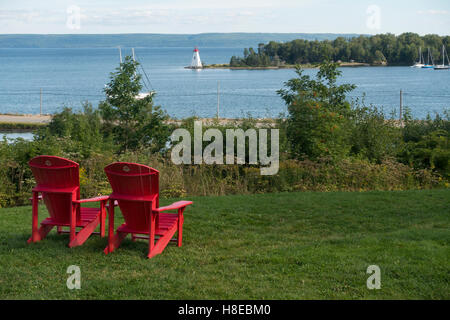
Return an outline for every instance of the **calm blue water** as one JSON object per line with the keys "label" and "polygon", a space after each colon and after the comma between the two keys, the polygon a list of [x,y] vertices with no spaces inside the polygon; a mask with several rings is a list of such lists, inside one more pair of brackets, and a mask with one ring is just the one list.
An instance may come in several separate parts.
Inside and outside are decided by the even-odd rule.
{"label": "calm blue water", "polygon": [[[192,48],[136,48],[136,54],[150,78],[153,89],[157,91],[156,104],[161,105],[171,116],[179,118],[194,115],[205,117],[215,117],[217,105],[217,85],[220,80],[220,117],[237,117],[250,113],[256,117],[275,116],[286,110],[283,102],[276,94],[276,90],[282,88],[284,82],[295,76],[294,70],[205,70],[195,71],[183,68],[191,62]],[[43,88],[43,113],[55,113],[66,105],[79,110],[82,101],[89,100],[95,107],[99,101],[104,99],[103,90],[104,84],[108,82],[109,73],[118,66],[118,48],[88,48],[86,49],[0,49],[0,113],[40,113],[39,90]],[[343,68],[342,82],[355,84],[359,87],[351,94],[351,98],[361,97],[365,93],[366,104],[373,104],[380,107],[388,114],[394,109],[398,111],[400,88],[404,91],[404,105],[409,106],[415,117],[424,118],[428,113],[441,112],[450,107],[450,71],[438,71],[405,67],[363,68]],[[200,48],[201,59],[207,63],[227,63],[232,55],[242,55],[242,48]],[[131,54],[131,49],[123,49],[123,54]],[[316,70],[307,70],[306,74],[315,74]]]}
{"label": "calm blue water", "polygon": [[6,140],[9,141],[13,141],[16,139],[21,138],[25,140],[33,140],[34,136],[34,134],[30,132],[25,132],[21,133],[0,133],[0,141],[3,141],[4,138],[8,139]]}

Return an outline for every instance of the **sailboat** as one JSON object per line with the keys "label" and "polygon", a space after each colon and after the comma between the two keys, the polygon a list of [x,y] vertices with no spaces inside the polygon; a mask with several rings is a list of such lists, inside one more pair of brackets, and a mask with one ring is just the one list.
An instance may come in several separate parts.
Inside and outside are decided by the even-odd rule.
{"label": "sailboat", "polygon": [[[144,85],[148,91],[148,92],[139,93],[135,98],[139,100],[142,99],[143,99],[148,96],[152,96],[157,93],[155,92],[157,91],[153,90],[151,83],[141,63],[139,63],[140,66],[143,72],[148,83],[148,86],[144,78],[143,81]],[[132,55],[133,61],[137,61],[137,57],[136,59],[134,48],[132,48]],[[149,89],[152,88],[151,90]]]}
{"label": "sailboat", "polygon": [[[147,74],[142,66],[142,64],[139,64],[145,76],[146,82],[143,77],[142,79],[144,85],[148,91],[147,92],[143,92],[136,95],[135,98],[139,100],[143,99],[148,96],[152,96],[157,93],[156,92],[155,90],[151,89],[152,87],[151,83],[147,75]],[[122,54],[121,47],[119,47],[119,60],[121,64],[122,62]],[[135,55],[134,48],[132,48],[132,55],[133,61],[138,61]]]}
{"label": "sailboat", "polygon": [[447,57],[447,60],[450,64],[450,61],[447,54],[445,49],[445,45],[443,45],[442,48],[442,65],[438,65],[434,66],[434,70],[446,70],[450,69],[450,65],[445,65],[445,57]]}
{"label": "sailboat", "polygon": [[422,52],[421,51],[421,47],[419,47],[419,61],[417,62],[412,66],[410,67],[419,68],[423,68],[421,67],[425,66]]}
{"label": "sailboat", "polygon": [[[434,64],[433,57],[431,53],[429,47],[428,49],[427,64],[426,64],[421,68],[430,69],[434,68]],[[430,62],[430,56],[431,58],[431,65]]]}

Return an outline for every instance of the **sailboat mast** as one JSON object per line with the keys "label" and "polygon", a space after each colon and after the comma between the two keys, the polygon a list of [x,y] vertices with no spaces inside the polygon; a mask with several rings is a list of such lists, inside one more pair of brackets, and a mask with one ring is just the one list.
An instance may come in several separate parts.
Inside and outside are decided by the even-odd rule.
{"label": "sailboat mast", "polygon": [[447,50],[445,54],[447,58],[447,62],[449,63],[450,66],[450,60],[447,53],[448,53]]}
{"label": "sailboat mast", "polygon": [[122,56],[121,47],[120,46],[118,47],[119,51],[120,63],[122,63]]}
{"label": "sailboat mast", "polygon": [[[135,56],[134,48],[132,48],[132,57],[134,63],[136,61]],[[136,71],[135,69],[134,75],[136,78]]]}

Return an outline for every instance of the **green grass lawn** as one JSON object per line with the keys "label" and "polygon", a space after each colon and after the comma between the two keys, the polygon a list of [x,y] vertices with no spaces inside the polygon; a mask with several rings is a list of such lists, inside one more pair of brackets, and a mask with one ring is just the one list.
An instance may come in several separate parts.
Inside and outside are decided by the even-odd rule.
{"label": "green grass lawn", "polygon": [[[450,299],[450,259],[450,218],[450,190],[425,191],[346,193],[290,193],[213,197],[190,197],[195,203],[185,211],[184,240],[181,249],[170,243],[163,253],[150,260],[145,259],[149,242],[140,239],[134,244],[128,236],[119,249],[106,257],[102,252],[107,242],[107,238],[91,237],[83,246],[68,249],[68,234],[59,235],[53,230],[44,241],[30,245],[26,243],[31,231],[31,207],[0,209],[0,299],[419,299]],[[70,290],[66,288],[67,268],[70,264],[81,267],[81,290]],[[378,265],[381,269],[381,290],[369,290],[366,286],[368,265]],[[46,212],[43,206],[39,212]],[[117,226],[122,220],[116,219]],[[163,206],[170,201],[162,201]]]}

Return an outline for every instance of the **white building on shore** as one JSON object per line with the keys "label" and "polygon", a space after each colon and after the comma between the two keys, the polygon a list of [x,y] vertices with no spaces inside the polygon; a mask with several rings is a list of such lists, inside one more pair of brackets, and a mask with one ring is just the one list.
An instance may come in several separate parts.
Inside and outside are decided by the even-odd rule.
{"label": "white building on shore", "polygon": [[194,50],[192,60],[190,67],[192,69],[201,69],[203,68],[202,63],[200,57],[198,48],[196,47]]}

